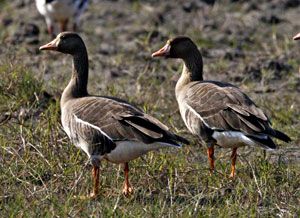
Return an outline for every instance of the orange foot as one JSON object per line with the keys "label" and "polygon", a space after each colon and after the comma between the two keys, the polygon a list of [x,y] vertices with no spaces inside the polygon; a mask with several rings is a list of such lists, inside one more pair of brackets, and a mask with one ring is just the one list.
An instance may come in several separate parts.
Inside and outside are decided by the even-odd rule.
{"label": "orange foot", "polygon": [[215,170],[213,169],[209,169],[209,173],[211,177],[212,176],[215,174]]}
{"label": "orange foot", "polygon": [[128,197],[133,193],[133,189],[131,185],[129,184],[124,183],[124,186],[122,192],[126,197]]}
{"label": "orange foot", "polygon": [[235,172],[231,172],[230,176],[229,177],[229,178],[234,179],[235,177]]}
{"label": "orange foot", "polygon": [[98,197],[98,194],[97,194],[93,192],[91,193],[90,193],[89,197],[92,199],[94,199]]}
{"label": "orange foot", "polygon": [[236,174],[235,167],[236,166],[232,166],[231,168],[231,172],[229,177],[232,179],[234,179]]}

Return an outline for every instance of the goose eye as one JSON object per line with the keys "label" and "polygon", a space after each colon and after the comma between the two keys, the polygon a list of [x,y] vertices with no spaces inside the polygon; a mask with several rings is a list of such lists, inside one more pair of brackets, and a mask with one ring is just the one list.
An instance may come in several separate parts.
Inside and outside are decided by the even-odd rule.
{"label": "goose eye", "polygon": [[64,39],[67,37],[64,35],[63,35],[59,38]]}

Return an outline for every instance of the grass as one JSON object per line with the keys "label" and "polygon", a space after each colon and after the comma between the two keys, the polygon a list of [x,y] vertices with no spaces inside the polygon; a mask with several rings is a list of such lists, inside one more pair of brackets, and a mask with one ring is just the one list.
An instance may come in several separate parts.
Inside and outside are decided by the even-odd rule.
{"label": "grass", "polygon": [[[0,75],[1,85],[1,113],[9,112],[13,115],[0,126],[0,145],[1,157],[0,180],[1,184],[0,211],[2,217],[63,216],[124,216],[129,217],[158,216],[228,216],[291,216],[299,213],[299,198],[300,168],[298,164],[294,164],[284,155],[284,151],[273,154],[268,152],[266,157],[261,149],[248,148],[240,149],[240,154],[237,166],[238,174],[236,180],[230,180],[227,176],[230,170],[229,151],[224,149],[218,149],[216,157],[216,173],[210,177],[205,156],[205,148],[195,144],[179,149],[173,149],[150,153],[141,159],[136,160],[130,163],[130,179],[135,188],[135,193],[128,198],[122,197],[121,189],[123,181],[123,171],[117,166],[106,162],[102,162],[101,179],[101,194],[97,200],[80,200],[73,197],[77,195],[87,195],[92,186],[90,174],[91,168],[85,155],[71,144],[62,130],[59,119],[59,106],[57,102],[37,97],[37,93],[44,93],[43,83],[35,79],[29,71],[25,68],[2,62]],[[290,115],[280,116],[281,110],[270,103],[270,107],[274,106],[276,120],[292,120],[293,111],[289,111]],[[161,115],[161,119],[168,118]]]}
{"label": "grass", "polygon": [[[182,12],[178,6],[172,2],[152,1],[144,5],[144,1],[135,1],[123,5],[122,1],[107,1],[89,8],[87,14],[89,19],[81,34],[85,37],[88,48],[91,68],[89,88],[91,93],[117,96],[134,103],[169,126],[173,131],[190,139],[193,143],[180,149],[170,149],[153,152],[130,163],[130,180],[135,190],[134,194],[128,198],[124,197],[121,190],[124,179],[122,167],[103,161],[101,166],[100,195],[97,200],[81,200],[73,196],[87,195],[92,189],[91,168],[85,154],[70,143],[60,124],[59,94],[66,84],[71,65],[70,57],[59,54],[33,52],[39,45],[9,44],[9,38],[17,28],[18,16],[24,18],[24,22],[36,22],[40,27],[40,45],[45,43],[50,40],[43,32],[43,19],[36,14],[28,14],[27,6],[16,10],[13,3],[1,0],[3,7],[0,12],[6,17],[14,19],[10,27],[4,27],[0,22],[0,40],[3,44],[0,49],[0,217],[102,217],[106,216],[125,217],[294,217],[300,216],[300,167],[299,162],[300,126],[299,75],[296,73],[300,65],[299,47],[285,34],[298,26],[286,17],[290,24],[284,23],[276,26],[258,23],[257,28],[247,26],[249,17],[241,3],[225,3],[219,2],[209,11],[202,9],[188,13]],[[279,150],[266,152],[258,148],[242,148],[238,149],[237,176],[234,180],[228,178],[230,171],[230,149],[216,149],[216,174],[209,173],[205,147],[198,144],[197,140],[189,134],[180,117],[174,97],[175,80],[181,69],[178,61],[150,60],[150,52],[161,47],[169,36],[188,33],[208,55],[204,55],[204,69],[206,78],[231,82],[241,87],[272,119],[273,127],[282,130],[292,137],[293,143],[287,144],[276,141],[279,145]],[[263,81],[254,81],[241,74],[247,65],[259,65],[263,60],[274,59],[282,54],[291,68],[279,79],[274,79],[274,72],[269,69],[261,69]],[[222,51],[231,51],[240,45],[246,56],[229,60],[223,57]],[[114,51],[108,55],[98,54],[100,43],[107,43],[112,46]],[[230,20],[235,21],[234,28],[242,27],[240,30],[227,35],[222,32],[227,29],[232,30]],[[117,69],[118,76],[105,80],[106,72],[110,73],[111,68]],[[157,19],[153,9],[157,9],[163,20],[158,26],[153,20]],[[241,78],[238,83],[233,79],[237,75]],[[122,19],[118,19],[111,15],[112,11]],[[29,3],[28,7],[34,10],[34,3]],[[199,23],[197,19],[202,21],[200,27],[192,25]],[[174,13],[180,15],[180,20],[175,19]],[[268,6],[268,1],[262,1],[263,6]],[[262,11],[254,11],[261,16]],[[235,16],[226,18],[230,13]],[[95,25],[99,28],[95,34]],[[157,36],[151,33],[157,30]],[[102,23],[100,27],[95,24]]]}

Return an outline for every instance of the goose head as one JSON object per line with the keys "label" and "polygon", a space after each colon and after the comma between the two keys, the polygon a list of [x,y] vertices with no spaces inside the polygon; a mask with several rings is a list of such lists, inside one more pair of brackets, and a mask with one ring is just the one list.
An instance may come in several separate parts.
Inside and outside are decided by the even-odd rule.
{"label": "goose head", "polygon": [[162,48],[157,51],[153,53],[152,52],[152,57],[159,57],[174,58],[185,59],[195,52],[198,52],[197,46],[195,44],[189,37],[184,36],[181,36],[174,38],[167,41],[167,42]]}
{"label": "goose head", "polygon": [[51,50],[61,52],[66,54],[75,55],[75,54],[80,52],[83,50],[85,50],[85,46],[83,41],[80,36],[76,33],[72,32],[62,32],[53,40],[50,42],[44,45],[39,48],[41,50]]}
{"label": "goose head", "polygon": [[300,32],[292,38],[295,40],[299,40],[300,38]]}

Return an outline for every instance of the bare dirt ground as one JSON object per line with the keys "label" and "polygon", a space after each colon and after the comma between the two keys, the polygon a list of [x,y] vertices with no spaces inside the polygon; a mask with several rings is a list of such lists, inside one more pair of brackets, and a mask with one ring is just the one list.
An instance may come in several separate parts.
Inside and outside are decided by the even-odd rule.
{"label": "bare dirt ground", "polygon": [[[171,0],[162,1],[154,0],[115,0],[111,1],[93,0],[82,17],[80,32],[88,49],[90,64],[89,91],[94,94],[105,95],[112,95],[129,100],[163,121],[174,130],[194,141],[190,147],[182,149],[177,160],[170,164],[165,158],[174,159],[175,151],[159,152],[147,156],[144,161],[137,161],[134,181],[138,187],[135,198],[119,200],[118,190],[122,182],[113,182],[115,177],[106,173],[102,182],[105,189],[104,194],[112,200],[92,204],[84,203],[89,212],[78,206],[82,203],[72,203],[67,192],[85,193],[92,184],[88,175],[78,177],[81,171],[87,172],[84,167],[86,157],[74,148],[63,149],[69,145],[60,127],[56,131],[58,142],[50,141],[62,146],[60,151],[65,159],[47,159],[52,166],[71,159],[73,168],[68,175],[61,171],[62,177],[54,176],[57,169],[46,170],[50,178],[41,178],[44,189],[26,180],[18,169],[19,163],[16,159],[15,168],[3,170],[0,183],[8,191],[0,191],[1,202],[0,213],[28,216],[32,214],[76,216],[126,214],[130,216],[184,216],[199,215],[208,216],[217,215],[222,216],[222,209],[232,215],[253,215],[290,216],[299,214],[299,208],[300,119],[300,43],[292,40],[293,35],[300,31],[300,0],[247,1]],[[273,126],[291,136],[293,142],[289,144],[279,144],[280,148],[273,152],[267,153],[266,167],[260,166],[258,172],[272,172],[272,165],[279,166],[285,183],[270,185],[268,190],[287,187],[293,186],[289,191],[290,201],[278,196],[268,200],[268,191],[261,191],[264,181],[244,187],[245,181],[256,181],[253,166],[263,159],[262,151],[255,148],[241,149],[240,166],[240,177],[237,182],[231,183],[221,179],[206,179],[208,174],[205,151],[188,132],[180,118],[174,93],[175,83],[181,71],[181,61],[151,59],[151,53],[161,47],[167,39],[179,35],[187,35],[195,41],[202,53],[204,62],[204,78],[229,82],[241,87],[272,119]],[[69,79],[71,70],[71,57],[55,53],[41,53],[37,48],[52,39],[47,35],[44,19],[38,14],[33,0],[0,1],[0,65],[3,72],[10,72],[18,66],[27,71],[42,84],[42,92],[49,93],[56,102]],[[228,151],[220,149],[217,157],[221,174],[228,173]],[[21,111],[29,111],[28,104],[10,109],[2,99],[0,108],[2,115],[9,112],[19,115]],[[5,168],[14,156],[6,148],[2,142],[0,163]],[[11,194],[15,191],[20,191],[16,184],[22,183],[22,189],[32,189],[36,187],[40,192],[27,197]],[[156,180],[169,181],[168,177],[178,179],[178,190]],[[4,140],[13,124],[0,125],[1,139]],[[34,129],[44,112],[40,112],[28,120]],[[118,175],[117,180],[122,181],[122,177],[113,164],[105,164],[105,168]],[[42,202],[44,192],[48,193],[46,200],[50,202],[51,208],[34,202],[35,198]],[[61,187],[72,185],[75,177],[80,181],[78,187],[70,189]],[[253,198],[237,197],[245,194],[253,188]],[[232,198],[222,192],[224,187],[234,193]],[[59,110],[55,112],[55,126],[59,126]],[[28,207],[20,206],[24,202],[36,209],[30,212]],[[176,163],[180,166],[181,177],[177,178]],[[239,213],[234,211],[241,207],[249,208]],[[170,188],[170,192],[159,194],[160,190]],[[149,186],[148,182],[157,181],[157,186]],[[39,206],[42,211],[49,210],[49,213],[37,213]],[[197,184],[203,185],[204,180],[208,185],[199,189]],[[101,209],[93,208],[106,203],[105,207]],[[21,180],[15,181],[11,178],[13,174]],[[293,178],[288,177],[288,172],[294,172]],[[65,208],[61,207],[62,202],[68,202]],[[194,183],[194,189],[185,188]],[[1,92],[8,87],[3,83]],[[130,204],[135,205],[134,209],[128,209]],[[226,202],[231,201],[236,202],[229,206]],[[167,166],[175,164],[171,171]],[[212,190],[219,190],[221,194],[217,194]],[[38,112],[46,109],[37,107]],[[54,191],[59,197],[52,197]],[[112,209],[116,204],[120,209]],[[200,175],[197,180],[193,175]],[[20,139],[16,136],[17,145]],[[155,160],[157,154],[162,155]],[[256,206],[251,206],[252,200]],[[107,190],[115,189],[112,193]],[[20,203],[13,204],[12,200]],[[153,203],[153,207],[146,205]],[[145,178],[138,180],[146,174]]]}

